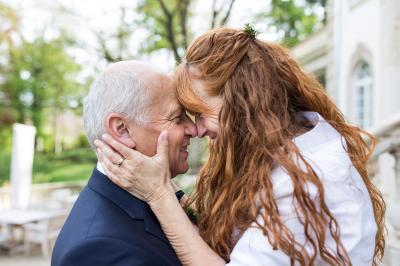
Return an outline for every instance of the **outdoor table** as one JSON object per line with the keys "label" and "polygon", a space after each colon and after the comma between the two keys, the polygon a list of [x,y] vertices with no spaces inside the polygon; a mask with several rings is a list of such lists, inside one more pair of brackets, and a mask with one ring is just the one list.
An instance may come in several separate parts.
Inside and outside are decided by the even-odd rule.
{"label": "outdoor table", "polygon": [[24,225],[35,222],[39,222],[45,220],[50,219],[64,212],[63,210],[45,210],[23,209],[4,209],[0,211],[0,225],[5,226],[8,230],[11,236],[10,251],[17,248],[18,241],[14,236],[14,232],[17,228],[21,228],[24,237]]}

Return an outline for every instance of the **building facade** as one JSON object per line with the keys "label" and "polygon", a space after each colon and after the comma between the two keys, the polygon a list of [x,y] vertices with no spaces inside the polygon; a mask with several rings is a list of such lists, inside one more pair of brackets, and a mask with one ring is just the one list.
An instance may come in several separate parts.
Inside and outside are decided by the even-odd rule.
{"label": "building facade", "polygon": [[299,44],[291,50],[293,56],[300,62],[304,69],[315,74],[324,86],[327,92],[334,100],[349,121],[373,133],[377,137],[378,143],[370,164],[370,174],[383,193],[387,204],[387,216],[388,238],[385,265],[399,265],[400,255],[400,0],[330,0],[327,11],[328,17],[325,27]]}

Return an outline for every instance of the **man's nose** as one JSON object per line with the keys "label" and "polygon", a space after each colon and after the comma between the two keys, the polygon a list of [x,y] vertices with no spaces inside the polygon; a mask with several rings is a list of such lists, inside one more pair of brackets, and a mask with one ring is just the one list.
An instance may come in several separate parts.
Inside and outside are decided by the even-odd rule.
{"label": "man's nose", "polygon": [[186,119],[185,132],[185,134],[190,136],[192,137],[196,137],[197,135],[197,129],[195,125],[192,120],[188,117],[188,119]]}
{"label": "man's nose", "polygon": [[205,136],[207,132],[207,128],[205,127],[201,118],[197,117],[195,119],[196,129],[197,127],[197,133],[198,137],[202,137],[201,138]]}

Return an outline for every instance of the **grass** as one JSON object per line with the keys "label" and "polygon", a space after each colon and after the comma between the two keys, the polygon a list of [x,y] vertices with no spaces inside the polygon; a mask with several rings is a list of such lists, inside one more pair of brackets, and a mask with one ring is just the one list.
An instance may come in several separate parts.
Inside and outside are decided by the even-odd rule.
{"label": "grass", "polygon": [[[88,179],[94,167],[97,160],[94,152],[90,148],[86,149],[81,149],[66,151],[58,155],[48,153],[44,154],[39,153],[35,154],[33,168],[33,183],[65,182],[83,180]],[[9,182],[10,170],[10,153],[0,151],[0,185]]]}

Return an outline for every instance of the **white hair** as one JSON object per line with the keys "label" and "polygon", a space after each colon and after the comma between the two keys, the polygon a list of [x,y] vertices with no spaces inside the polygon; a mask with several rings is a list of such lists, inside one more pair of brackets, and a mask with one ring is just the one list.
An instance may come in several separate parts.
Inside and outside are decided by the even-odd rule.
{"label": "white hair", "polygon": [[83,114],[84,126],[89,143],[94,147],[93,143],[95,139],[100,139],[101,135],[106,133],[106,124],[107,116],[111,113],[120,113],[124,114],[133,121],[138,124],[145,124],[148,120],[146,109],[150,102],[150,97],[144,81],[140,79],[141,73],[146,67],[146,65],[137,61],[124,61],[113,64],[106,69],[92,84],[88,94],[84,99],[83,108]]}

